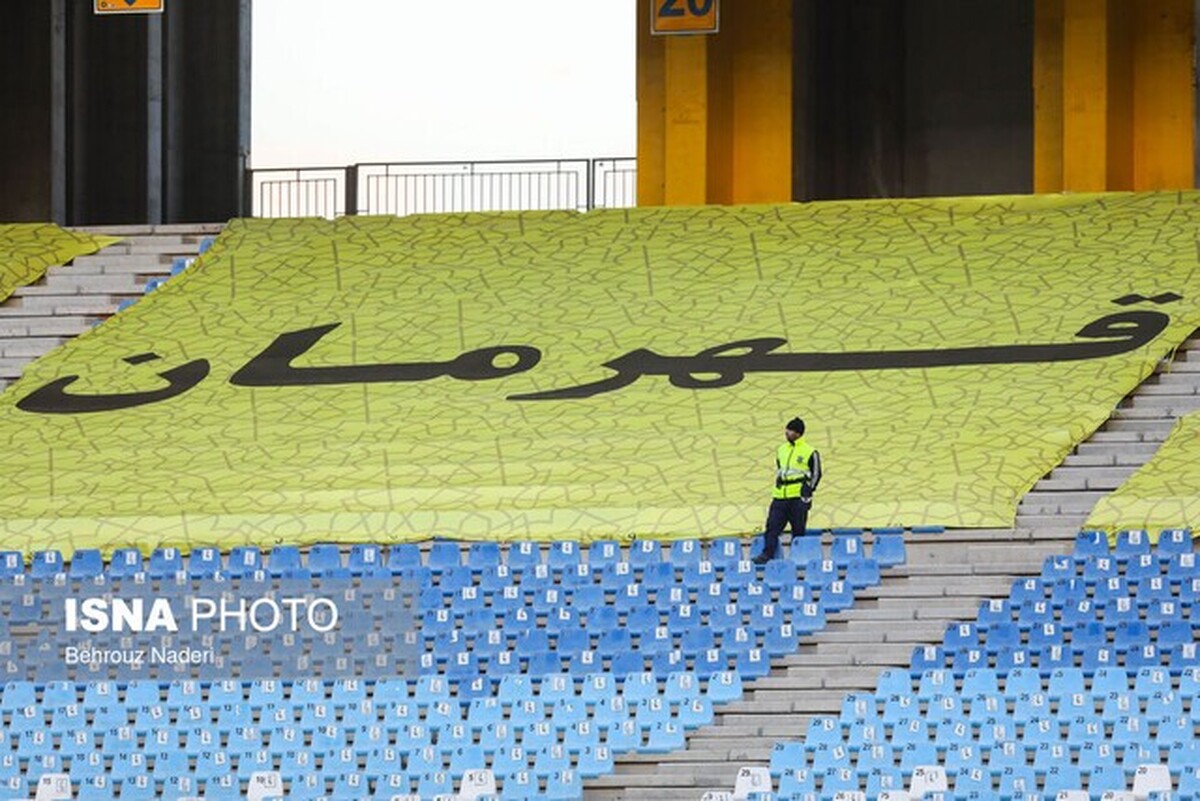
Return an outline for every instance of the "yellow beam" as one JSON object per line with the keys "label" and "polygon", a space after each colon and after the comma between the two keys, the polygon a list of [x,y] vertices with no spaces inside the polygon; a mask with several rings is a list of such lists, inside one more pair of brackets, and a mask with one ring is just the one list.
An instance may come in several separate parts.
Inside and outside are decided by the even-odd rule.
{"label": "yellow beam", "polygon": [[733,103],[732,132],[732,203],[786,202],[792,198],[792,84],[793,72],[791,0],[759,0],[749,3],[733,0],[722,5],[730,23],[727,34],[732,40],[732,75]]}
{"label": "yellow beam", "polygon": [[1133,137],[1133,52],[1135,35],[1132,26],[1132,11],[1129,5],[1136,0],[1107,0],[1106,8],[1107,44],[1106,66],[1107,70],[1107,90],[1106,107],[1107,127],[1106,150],[1106,188],[1110,190],[1132,190],[1134,170]]}
{"label": "yellow beam", "polygon": [[1072,191],[1102,191],[1108,188],[1108,0],[1064,0],[1063,41],[1063,188]]}
{"label": "yellow beam", "polygon": [[712,204],[734,204],[734,166],[733,153],[735,145],[734,114],[737,88],[734,83],[734,60],[737,55],[731,30],[734,25],[734,6],[727,1],[722,8],[722,30],[720,34],[706,37],[708,48],[708,61],[707,66],[708,90],[707,173],[706,202]]}
{"label": "yellow beam", "polygon": [[651,0],[638,0],[637,19],[637,57],[636,72],[637,114],[637,199],[639,205],[662,205],[665,201],[664,183],[665,179],[665,109],[666,99],[665,76],[665,54],[662,38],[650,35]]}
{"label": "yellow beam", "polygon": [[703,205],[707,198],[708,91],[707,80],[707,40],[703,35],[671,36],[665,40],[665,79],[666,92],[664,152],[664,202],[668,205]]}
{"label": "yellow beam", "polygon": [[1033,58],[1034,106],[1034,191],[1038,193],[1060,192],[1063,185],[1063,0],[1037,0],[1035,8],[1034,49]]}
{"label": "yellow beam", "polygon": [[1155,0],[1134,4],[1134,27],[1137,36],[1133,56],[1133,150],[1134,158],[1133,189],[1146,190],[1189,188],[1194,185],[1194,166],[1193,13],[1193,0]]}

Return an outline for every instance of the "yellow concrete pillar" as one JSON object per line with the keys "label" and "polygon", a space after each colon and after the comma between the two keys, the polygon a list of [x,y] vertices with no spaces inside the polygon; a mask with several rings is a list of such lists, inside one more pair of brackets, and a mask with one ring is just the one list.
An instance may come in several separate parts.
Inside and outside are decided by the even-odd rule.
{"label": "yellow concrete pillar", "polygon": [[1063,45],[1063,188],[1072,191],[1102,191],[1108,188],[1108,159],[1109,153],[1108,130],[1109,115],[1108,26],[1108,0],[1064,0]]}
{"label": "yellow concrete pillar", "polygon": [[640,205],[682,205],[716,203],[785,202],[791,199],[792,165],[792,41],[791,0],[757,0],[753,3],[724,2],[721,7],[721,31],[714,35],[650,36],[651,1],[640,0],[638,11],[638,199]]}
{"label": "yellow concrete pillar", "polygon": [[792,0],[756,0],[752,3],[730,0],[723,7],[730,21],[729,34],[733,42],[732,203],[782,202],[792,198],[793,101]]}
{"label": "yellow concrete pillar", "polygon": [[1060,192],[1063,187],[1063,0],[1038,0],[1035,5],[1035,31],[1033,61],[1034,99],[1034,191],[1038,193]]}
{"label": "yellow concrete pillar", "polygon": [[666,205],[701,205],[707,202],[708,129],[709,125],[708,102],[707,42],[705,36],[670,36],[665,43],[665,80],[666,100],[664,142],[664,201]]}
{"label": "yellow concrete pillar", "polygon": [[1034,51],[1035,132],[1034,191],[1100,191],[1184,188],[1193,186],[1194,147],[1193,38],[1193,9],[1191,0],[1036,0]]}
{"label": "yellow concrete pillar", "polygon": [[1194,178],[1193,0],[1155,0],[1134,4],[1134,29],[1137,35],[1133,56],[1133,186],[1137,190],[1171,189],[1193,186]]}
{"label": "yellow concrete pillar", "polygon": [[637,197],[639,205],[661,205],[665,202],[664,185],[664,149],[666,96],[665,79],[665,50],[663,38],[651,36],[649,24],[652,0],[639,0],[637,14],[637,58],[636,71],[637,121]]}

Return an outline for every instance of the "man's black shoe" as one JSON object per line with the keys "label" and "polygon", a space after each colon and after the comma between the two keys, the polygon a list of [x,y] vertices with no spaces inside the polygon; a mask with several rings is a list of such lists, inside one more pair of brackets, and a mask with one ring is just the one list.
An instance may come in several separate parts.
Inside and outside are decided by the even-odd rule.
{"label": "man's black shoe", "polygon": [[774,556],[770,556],[764,553],[761,553],[753,559],[754,564],[758,565],[762,565],[766,564],[772,560]]}

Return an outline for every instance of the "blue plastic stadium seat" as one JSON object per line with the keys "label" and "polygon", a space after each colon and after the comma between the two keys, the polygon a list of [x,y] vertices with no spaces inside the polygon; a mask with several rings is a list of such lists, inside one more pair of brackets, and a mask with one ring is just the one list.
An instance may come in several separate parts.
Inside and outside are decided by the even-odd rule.
{"label": "blue plastic stadium seat", "polygon": [[1010,604],[1015,607],[1021,607],[1027,604],[1047,599],[1047,584],[1040,579],[1036,578],[1028,578],[1014,580],[1009,596]]}
{"label": "blue plastic stadium seat", "polygon": [[557,573],[574,572],[580,563],[581,552],[578,543],[571,541],[558,541],[550,545],[547,561],[548,568]]}
{"label": "blue plastic stadium seat", "polygon": [[918,646],[913,649],[910,665],[910,671],[913,677],[918,677],[926,670],[946,667],[946,652],[939,646],[931,646]]}
{"label": "blue plastic stadium seat", "polygon": [[1117,578],[1121,576],[1121,570],[1123,563],[1112,555],[1090,556],[1084,561],[1081,575],[1084,582],[1088,584],[1096,584],[1112,578]]}
{"label": "blue plastic stadium seat", "polygon": [[65,572],[65,566],[62,554],[57,550],[36,551],[32,557],[30,568],[30,576],[35,579],[46,579]]}
{"label": "blue plastic stadium seat", "polygon": [[183,556],[178,548],[157,548],[152,552],[149,562],[148,574],[151,578],[158,579],[169,578],[184,570]]}
{"label": "blue plastic stadium seat", "polygon": [[462,567],[462,553],[458,542],[439,540],[431,544],[428,554],[427,566],[436,573]]}
{"label": "blue plastic stadium seat", "polygon": [[1200,653],[1197,649],[1196,642],[1176,645],[1170,652],[1168,663],[1171,672],[1177,675],[1184,674],[1200,666]]}
{"label": "blue plastic stadium seat", "polygon": [[398,543],[390,546],[387,551],[387,569],[394,575],[405,575],[423,568],[420,549],[416,543]]}
{"label": "blue plastic stadium seat", "polygon": [[880,565],[872,557],[850,562],[846,570],[845,582],[855,589],[863,589],[875,586],[880,583],[881,577]]}
{"label": "blue plastic stadium seat", "polygon": [[673,541],[670,546],[668,557],[669,561],[677,567],[684,568],[691,565],[696,565],[705,559],[704,550],[699,540],[692,538]]}
{"label": "blue plastic stadium seat", "polygon": [[1107,534],[1104,530],[1082,530],[1076,535],[1074,553],[1078,557],[1109,555],[1109,548]]}
{"label": "blue plastic stadium seat", "polygon": [[245,577],[263,570],[262,555],[258,548],[250,546],[235,546],[230,550],[225,571],[232,577]]}
{"label": "blue plastic stadium seat", "polygon": [[194,579],[211,578],[223,569],[220,550],[212,547],[198,547],[191,550],[188,559],[188,576]]}
{"label": "blue plastic stadium seat", "polygon": [[1191,551],[1171,554],[1166,571],[1166,578],[1171,582],[1182,585],[1200,576],[1195,553]]}
{"label": "blue plastic stadium seat", "polygon": [[468,548],[466,564],[475,574],[480,574],[486,569],[503,564],[499,543],[491,542],[474,542]]}
{"label": "blue plastic stadium seat", "polygon": [[707,559],[717,570],[724,570],[735,565],[743,560],[742,543],[738,538],[716,538],[709,543],[707,553]]}
{"label": "blue plastic stadium seat", "polygon": [[799,537],[794,536],[790,539],[788,557],[790,561],[797,565],[804,566],[811,562],[821,562],[824,558],[821,536],[817,534],[812,536],[807,535]]}
{"label": "blue plastic stadium seat", "polygon": [[882,569],[904,564],[906,560],[906,549],[901,529],[875,529],[873,546],[871,551],[871,555]]}
{"label": "blue plastic stadium seat", "polygon": [[18,551],[0,551],[0,579],[6,579],[23,574],[25,568],[25,564],[23,554]]}
{"label": "blue plastic stadium seat", "polygon": [[542,564],[541,548],[539,544],[531,541],[517,541],[509,545],[505,558],[505,563],[514,574],[518,574],[537,565]]}
{"label": "blue plastic stadium seat", "polygon": [[643,568],[649,565],[662,561],[662,549],[660,544],[657,540],[639,539],[630,544],[628,561],[636,568]]}
{"label": "blue plastic stadium seat", "polygon": [[1150,552],[1150,538],[1147,531],[1139,529],[1118,531],[1116,538],[1116,544],[1113,552],[1115,556],[1123,559]]}
{"label": "blue plastic stadium seat", "polygon": [[1071,555],[1053,555],[1046,558],[1043,562],[1040,578],[1044,581],[1066,580],[1075,576],[1077,571],[1077,563]]}
{"label": "blue plastic stadium seat", "polygon": [[618,542],[611,540],[602,540],[591,543],[588,550],[588,562],[594,570],[605,571],[622,560],[622,551]]}
{"label": "blue plastic stadium seat", "polygon": [[[335,544],[329,543],[313,544],[307,555],[306,567],[313,576],[324,577],[343,575],[348,577],[351,573],[343,567],[341,549]],[[272,554],[272,563],[274,560],[274,554]]]}
{"label": "blue plastic stadium seat", "polygon": [[1124,576],[1129,584],[1138,584],[1151,578],[1161,576],[1163,572],[1162,567],[1164,562],[1169,560],[1161,560],[1158,554],[1146,552],[1131,556],[1127,561]]}
{"label": "blue plastic stadium seat", "polygon": [[778,786],[778,798],[816,798],[817,777],[813,772],[805,768],[789,769],[780,774]]}
{"label": "blue plastic stadium seat", "polygon": [[830,558],[838,564],[844,566],[865,558],[861,529],[834,529],[833,534]]}
{"label": "blue plastic stadium seat", "polygon": [[1180,553],[1187,553],[1192,551],[1192,533],[1190,529],[1184,528],[1165,529],[1160,532],[1156,546],[1158,553],[1165,555],[1172,555]]}
{"label": "blue plastic stadium seat", "polygon": [[144,572],[144,568],[141,553],[135,548],[119,548],[114,551],[110,560],[109,575],[114,578],[125,578]]}

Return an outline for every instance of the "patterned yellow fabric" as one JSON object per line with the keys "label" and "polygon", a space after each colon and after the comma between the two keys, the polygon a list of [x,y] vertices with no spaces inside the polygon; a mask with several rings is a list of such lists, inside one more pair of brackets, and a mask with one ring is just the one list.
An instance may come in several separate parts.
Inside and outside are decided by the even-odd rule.
{"label": "patterned yellow fabric", "polygon": [[1162,529],[1188,527],[1200,532],[1200,413],[1193,413],[1179,420],[1169,437],[1151,459],[1114,492],[1099,501],[1088,520],[1088,527],[1107,530],[1114,541],[1116,532],[1123,529],[1147,529],[1154,542]]}
{"label": "patterned yellow fabric", "polygon": [[93,253],[120,240],[115,237],[93,235],[65,230],[51,223],[21,223],[17,224],[0,224],[0,301],[7,299],[17,288],[34,282],[41,278],[51,266],[62,265],[78,256]]}
{"label": "patterned yellow fabric", "polygon": [[[1020,496],[1106,418],[1115,404],[1200,322],[1200,270],[1195,269],[1195,231],[1200,229],[1200,193],[955,199],[417,217],[239,221],[230,225],[198,265],[128,311],[31,366],[0,402],[0,442],[9,467],[0,490],[0,543],[11,548],[400,540],[436,535],[483,539],[720,535],[759,529],[772,494],[775,450],[790,417],[802,416],[825,465],[810,524],[1008,526]],[[136,402],[145,403],[111,411],[77,411]]]}

